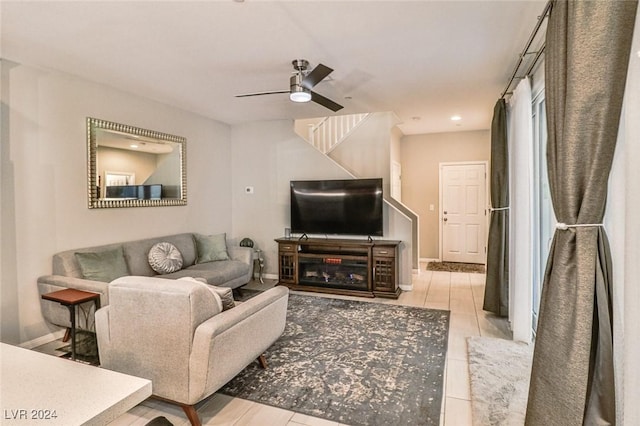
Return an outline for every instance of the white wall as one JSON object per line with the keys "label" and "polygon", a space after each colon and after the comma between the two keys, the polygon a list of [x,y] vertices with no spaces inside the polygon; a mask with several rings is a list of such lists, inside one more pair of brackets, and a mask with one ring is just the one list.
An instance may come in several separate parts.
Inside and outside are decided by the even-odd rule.
{"label": "white wall", "polygon": [[322,122],[326,117],[315,117],[317,118],[301,119],[296,119],[294,122],[294,129],[297,134],[301,137],[306,140],[310,140],[309,135],[310,129]]}
{"label": "white wall", "polygon": [[394,162],[401,163],[402,160],[401,155],[401,142],[404,135],[398,127],[394,127],[391,131],[390,159],[392,163]]}
{"label": "white wall", "polygon": [[[290,227],[289,212],[289,181],[299,179],[337,179],[350,178],[348,173],[331,162],[294,132],[294,123],[290,119],[249,123],[232,127],[231,138],[233,146],[232,163],[232,209],[234,213],[232,230],[235,236],[251,238],[264,253],[266,273],[277,277],[278,271],[276,238],[283,237],[285,227]],[[245,189],[248,185],[254,188],[254,194],[246,194]]]}
{"label": "white wall", "polygon": [[[412,268],[418,269],[418,256],[417,252],[418,238],[418,217],[414,212],[391,197],[391,160],[399,161],[400,153],[400,135],[395,127],[398,121],[397,117],[392,112],[380,112],[370,114],[342,143],[336,146],[328,155],[353,175],[361,178],[376,177],[382,177],[385,197],[386,202],[396,207],[392,208],[386,205],[384,210],[389,212],[385,226],[392,225],[389,232],[385,232],[386,239],[396,239],[404,242],[400,247],[400,257],[402,264],[400,275],[400,281],[404,290],[410,290],[412,277],[410,272]],[[412,221],[415,221],[415,236],[412,230]]]}
{"label": "white wall", "polygon": [[[401,146],[402,182],[402,202],[419,215],[420,227],[419,258],[439,258],[439,230],[440,224],[439,211],[439,192],[440,188],[439,177],[439,163],[444,162],[484,161],[490,162],[490,132],[486,130],[472,131],[409,135],[402,138]],[[430,205],[435,207],[430,211]]]}
{"label": "white wall", "polygon": [[382,177],[385,195],[390,193],[391,130],[396,125],[396,120],[391,113],[372,113],[357,127],[353,131],[345,141],[334,148],[328,155],[348,170],[355,176],[363,178],[376,177]]}
{"label": "white wall", "polygon": [[[284,236],[284,228],[290,226],[289,197],[289,184],[290,180],[315,179],[336,179],[351,178],[350,174],[314,148],[295,133],[293,122],[288,120],[257,122],[233,126],[231,136],[233,146],[232,167],[232,179],[233,234],[239,237],[250,237],[264,253],[266,273],[276,277],[278,272],[277,255],[277,245],[273,239]],[[403,221],[394,210],[385,204],[383,211],[384,217],[384,238],[401,240],[405,241],[411,237],[411,231],[404,228]],[[400,282],[408,286],[411,281],[411,269],[410,256],[401,250],[401,265]],[[248,194],[244,191],[247,186],[254,186],[254,194]]]}
{"label": "white wall", "polygon": [[[2,61],[2,139],[1,246],[2,332],[0,340],[10,343],[26,342],[54,331],[42,318],[36,283],[37,276],[51,273],[51,254],[62,250],[189,231],[208,232],[231,232],[231,152],[229,127],[221,123],[64,74],[32,68]],[[89,210],[87,206],[86,116],[94,117],[186,137],[187,141],[187,206]]]}

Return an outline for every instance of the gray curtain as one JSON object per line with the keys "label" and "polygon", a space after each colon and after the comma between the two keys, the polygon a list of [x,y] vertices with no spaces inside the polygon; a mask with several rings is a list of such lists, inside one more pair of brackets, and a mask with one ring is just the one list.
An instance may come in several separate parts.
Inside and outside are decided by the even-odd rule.
{"label": "gray curtain", "polygon": [[604,425],[616,423],[612,336],[611,260],[607,237],[602,225],[607,195],[607,183],[615,148],[636,10],[638,1],[554,1],[549,19],[546,38],[545,69],[548,134],[547,157],[550,189],[555,213],[559,224],[554,236],[544,279],[526,419],[526,425]]}
{"label": "gray curtain", "polygon": [[508,223],[509,219],[509,200],[508,183],[509,179],[508,166],[507,128],[506,113],[506,104],[504,99],[499,99],[495,106],[491,130],[491,201],[492,207],[487,249],[487,260],[485,289],[483,309],[504,317],[508,316],[509,304],[508,298],[509,282],[509,247],[508,243],[509,233]]}

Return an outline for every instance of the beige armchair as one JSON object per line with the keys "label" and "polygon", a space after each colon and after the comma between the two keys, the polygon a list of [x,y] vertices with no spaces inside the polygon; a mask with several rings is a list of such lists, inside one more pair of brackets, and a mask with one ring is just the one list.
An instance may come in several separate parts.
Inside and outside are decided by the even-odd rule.
{"label": "beige armchair", "polygon": [[281,336],[285,325],[289,289],[279,286],[266,291],[224,312],[220,312],[220,305],[206,284],[189,281],[131,276],[117,279],[109,285],[110,304],[96,312],[96,328],[101,367],[152,380],[154,397],[180,405],[193,425],[201,424],[194,405],[211,395],[257,358],[264,364],[263,352]]}

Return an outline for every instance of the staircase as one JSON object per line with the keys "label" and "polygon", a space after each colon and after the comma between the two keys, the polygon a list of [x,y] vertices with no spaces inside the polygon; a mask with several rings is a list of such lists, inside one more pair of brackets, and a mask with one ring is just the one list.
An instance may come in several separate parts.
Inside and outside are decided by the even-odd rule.
{"label": "staircase", "polygon": [[[409,269],[418,269],[419,259],[419,220],[416,213],[390,196],[389,186],[391,179],[390,161],[383,159],[390,154],[391,130],[397,123],[397,117],[392,113],[384,112],[382,113],[370,113],[335,116],[313,119],[303,119],[295,124],[297,134],[354,178],[358,176],[379,176],[384,178],[386,189],[384,193],[385,204],[394,212],[388,219],[398,239],[408,242],[405,247],[409,252]],[[404,282],[411,282],[410,271]]]}
{"label": "staircase", "polygon": [[369,115],[369,113],[355,114],[335,116],[325,117],[317,124],[309,127],[309,131],[308,140],[313,146],[324,154],[327,154],[348,137]]}

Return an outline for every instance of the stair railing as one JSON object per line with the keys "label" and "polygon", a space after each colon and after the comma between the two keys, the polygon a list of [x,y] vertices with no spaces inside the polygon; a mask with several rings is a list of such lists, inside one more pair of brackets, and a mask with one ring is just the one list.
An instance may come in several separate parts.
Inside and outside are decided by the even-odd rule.
{"label": "stair railing", "polygon": [[330,152],[344,140],[368,117],[369,113],[355,114],[325,117],[319,124],[309,127],[309,142],[320,151],[325,154]]}

